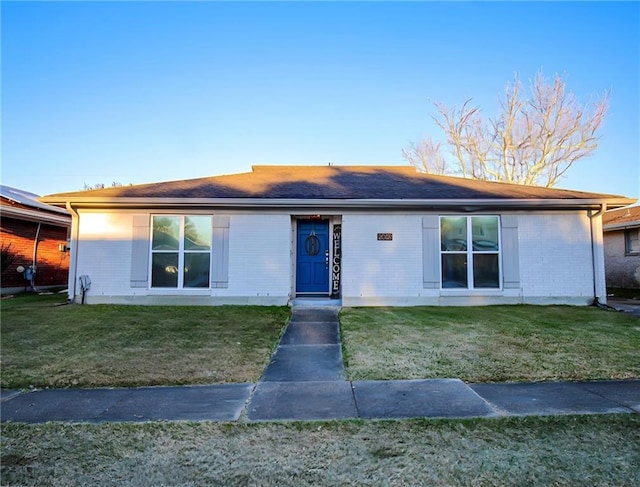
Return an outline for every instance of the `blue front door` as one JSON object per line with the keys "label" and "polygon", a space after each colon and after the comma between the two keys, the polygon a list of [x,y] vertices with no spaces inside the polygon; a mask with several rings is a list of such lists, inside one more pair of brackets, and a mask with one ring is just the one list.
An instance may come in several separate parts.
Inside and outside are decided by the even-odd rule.
{"label": "blue front door", "polygon": [[297,220],[297,251],[296,274],[296,292],[311,294],[329,294],[329,220]]}

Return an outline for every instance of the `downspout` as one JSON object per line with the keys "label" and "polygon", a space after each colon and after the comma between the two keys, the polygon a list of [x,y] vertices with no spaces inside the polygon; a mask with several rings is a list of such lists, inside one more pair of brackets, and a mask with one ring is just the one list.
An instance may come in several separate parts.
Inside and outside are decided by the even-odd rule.
{"label": "downspout", "polygon": [[79,229],[79,214],[72,206],[70,202],[66,202],[66,209],[72,216],[72,223],[70,245],[70,251],[71,257],[69,265],[68,290],[68,302],[71,303],[75,301],[76,289],[76,280],[78,253]]}
{"label": "downspout", "polygon": [[32,268],[33,272],[30,280],[30,284],[33,291],[36,291],[35,284],[35,277],[37,269],[37,252],[39,240],[39,236],[41,229],[42,222],[38,222],[38,224],[34,240],[32,260]]}
{"label": "downspout", "polygon": [[593,218],[596,218],[600,216],[607,210],[607,203],[602,203],[599,210],[597,210],[594,214],[592,210],[588,210],[588,214],[590,225],[591,248],[592,258],[593,284],[594,305],[599,306],[606,306],[606,303],[601,303],[598,298],[597,294],[598,274],[598,268],[596,256],[597,244],[594,237],[594,233]]}

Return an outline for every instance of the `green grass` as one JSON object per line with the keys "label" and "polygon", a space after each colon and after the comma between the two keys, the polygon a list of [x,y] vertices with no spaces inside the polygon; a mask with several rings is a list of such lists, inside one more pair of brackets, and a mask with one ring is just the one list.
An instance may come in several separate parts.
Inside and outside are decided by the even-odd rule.
{"label": "green grass", "polygon": [[[258,381],[289,316],[288,308],[232,306],[210,307],[85,305],[64,305],[67,296],[26,294],[2,300],[1,357],[3,388],[128,386]],[[640,320],[636,317],[589,307],[539,306],[348,308],[340,313],[347,375],[350,380],[451,377],[477,382],[606,379],[640,378]]]}
{"label": "green grass", "polygon": [[450,377],[472,382],[527,381],[640,378],[640,321],[637,317],[590,307],[544,306],[492,306],[482,307],[348,308],[340,313],[344,354],[348,379],[352,380]]}
{"label": "green grass", "polygon": [[[3,423],[1,427],[0,485],[125,485],[254,485],[267,486],[348,485],[368,486],[463,485],[601,485],[640,486],[640,418],[639,414],[497,418],[464,420],[350,421],[271,423],[202,423],[178,422],[78,424],[49,423],[32,425]],[[258,380],[290,314],[286,307],[167,307],[61,305],[65,297],[28,295],[2,301],[2,387],[168,384]],[[506,306],[479,308],[423,308],[345,309],[341,314],[343,345],[351,378],[460,377],[467,380],[525,380],[639,377],[640,319],[592,308]]]}
{"label": "green grass", "polygon": [[223,306],[219,307],[85,305],[60,305],[67,297],[53,294],[44,296],[24,295],[2,301],[1,353],[2,365],[2,388],[128,386],[211,383],[218,382],[254,382],[260,377],[289,317],[289,308],[283,307]]}
{"label": "green grass", "polygon": [[2,298],[0,302],[2,311],[5,311],[17,309],[25,309],[55,306],[67,304],[67,293],[50,292],[38,293],[28,292],[15,295],[10,295]]}
{"label": "green grass", "polygon": [[197,423],[91,424],[69,425],[54,423],[36,425],[2,424],[1,485],[75,485],[128,486],[150,485],[309,486],[315,485],[358,486],[453,486],[511,485],[515,486],[586,485],[636,486],[640,484],[640,415],[536,417],[468,420],[348,421],[316,423],[273,423],[245,424]]}

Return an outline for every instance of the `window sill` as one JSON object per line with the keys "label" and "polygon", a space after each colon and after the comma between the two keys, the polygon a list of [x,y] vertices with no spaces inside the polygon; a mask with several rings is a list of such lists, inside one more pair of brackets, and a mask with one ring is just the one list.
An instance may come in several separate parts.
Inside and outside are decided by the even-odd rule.
{"label": "window sill", "polygon": [[189,288],[185,289],[171,288],[148,288],[149,295],[196,295],[207,296],[211,294],[211,288]]}
{"label": "window sill", "polygon": [[504,295],[504,289],[448,289],[442,288],[444,289],[440,289],[440,296],[500,296]]}

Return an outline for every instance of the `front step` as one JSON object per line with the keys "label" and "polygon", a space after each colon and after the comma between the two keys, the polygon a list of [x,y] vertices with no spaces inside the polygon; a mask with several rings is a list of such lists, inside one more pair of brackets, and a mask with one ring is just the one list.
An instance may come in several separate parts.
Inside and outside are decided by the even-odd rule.
{"label": "front step", "polygon": [[334,307],[339,308],[342,304],[342,299],[333,299],[324,297],[320,298],[306,297],[295,297],[291,302],[292,307]]}

